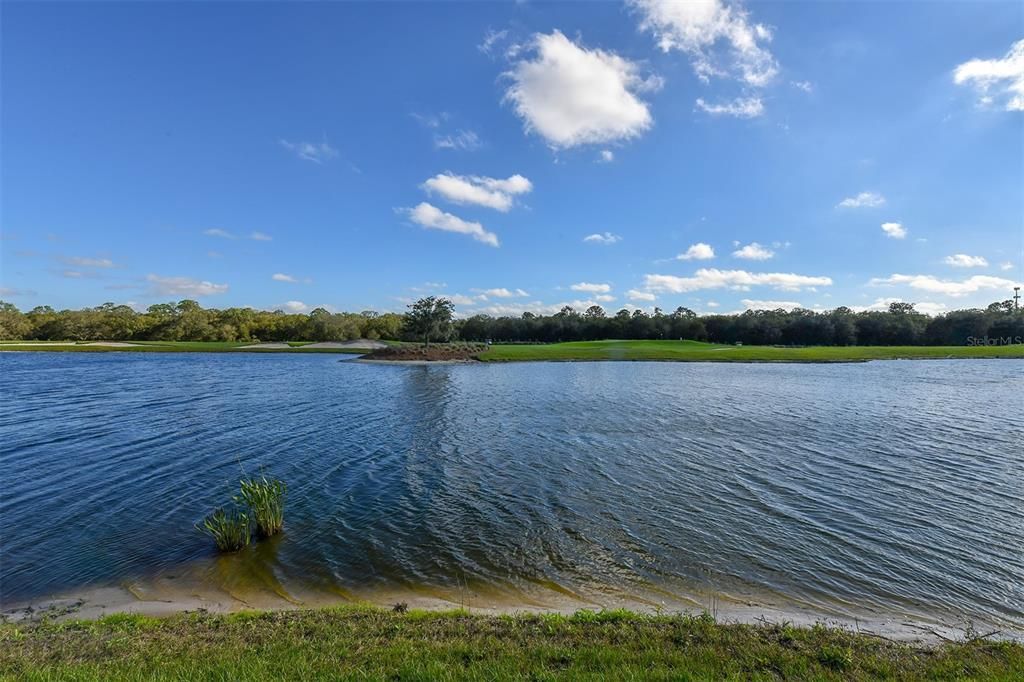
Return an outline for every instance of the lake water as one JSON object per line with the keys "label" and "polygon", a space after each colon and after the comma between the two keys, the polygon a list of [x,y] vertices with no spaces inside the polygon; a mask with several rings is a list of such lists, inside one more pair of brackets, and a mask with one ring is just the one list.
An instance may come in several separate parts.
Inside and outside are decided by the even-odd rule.
{"label": "lake water", "polygon": [[[535,363],[500,365],[383,366],[340,361],[338,355],[2,353],[0,357],[0,594],[5,604],[97,584],[154,581],[183,572],[237,589],[266,590],[282,595],[402,593],[457,595],[542,606],[547,596],[600,604],[602,595],[627,595],[648,604],[702,604],[701,599],[795,605],[833,614],[882,613],[976,621],[1024,630],[1024,363],[1016,361],[896,361],[856,364]],[[285,535],[226,559],[192,525],[235,492],[241,468],[253,474],[262,468],[289,484]]]}

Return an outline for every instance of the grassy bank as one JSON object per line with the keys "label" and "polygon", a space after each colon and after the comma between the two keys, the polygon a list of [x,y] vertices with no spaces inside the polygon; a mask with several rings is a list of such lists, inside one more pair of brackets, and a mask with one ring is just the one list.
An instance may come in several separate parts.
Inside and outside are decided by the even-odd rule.
{"label": "grassy bank", "polygon": [[850,362],[885,359],[973,358],[1024,358],[1024,345],[1000,346],[868,346],[787,348],[770,346],[739,346],[708,344],[692,341],[614,340],[536,345],[493,345],[490,350],[477,356],[484,361],[574,361],[629,360],[745,362]]}
{"label": "grassy bank", "polygon": [[414,680],[475,679],[641,679],[936,680],[940,679],[1019,680],[1024,676],[1024,646],[982,639],[933,647],[899,644],[874,636],[818,627],[719,625],[709,617],[643,616],[623,611],[581,612],[573,616],[482,616],[456,612],[392,612],[366,607],[225,615],[183,615],[160,619],[120,615],[93,622],[45,623],[20,627],[0,625],[0,675],[7,679],[391,679]]}
{"label": "grassy bank", "polygon": [[339,353],[360,354],[369,352],[373,349],[359,347],[337,348],[307,347],[314,342],[306,341],[287,342],[287,348],[273,348],[261,347],[251,342],[203,342],[161,341],[142,341],[122,342],[131,345],[115,346],[93,345],[94,342],[68,342],[64,343],[0,341],[0,351],[71,352],[217,352],[296,353]]}
{"label": "grassy bank", "polygon": [[[482,361],[499,362],[526,361],[595,361],[618,360],[745,362],[853,362],[886,359],[973,358],[1024,358],[1024,345],[998,346],[869,346],[788,348],[771,346],[732,346],[687,341],[630,340],[606,340],[600,341],[526,345],[493,345],[481,353],[477,344],[432,344],[428,355],[419,344],[388,342],[391,348],[373,356],[382,359],[452,359],[474,357]],[[123,346],[92,345],[88,342],[46,343],[0,342],[0,350],[67,352],[212,352],[299,353],[371,353],[373,349],[356,347],[344,348],[309,347],[309,341],[288,342],[288,348],[271,348],[255,346],[250,342],[183,342],[139,341]]]}

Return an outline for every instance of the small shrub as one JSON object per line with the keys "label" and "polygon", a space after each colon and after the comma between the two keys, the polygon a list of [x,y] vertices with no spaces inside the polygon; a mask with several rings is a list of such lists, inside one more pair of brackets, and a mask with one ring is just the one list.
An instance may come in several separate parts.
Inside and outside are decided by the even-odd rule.
{"label": "small shrub", "polygon": [[852,664],[853,660],[852,652],[851,648],[832,645],[825,645],[819,649],[817,657],[820,663],[834,670],[840,671],[845,669]]}
{"label": "small shrub", "polygon": [[251,528],[249,516],[243,511],[236,509],[226,511],[222,508],[218,508],[203,520],[202,525],[196,527],[202,532],[213,538],[219,550],[229,552],[238,550],[248,545],[251,539]]}
{"label": "small shrub", "polygon": [[245,503],[249,508],[261,536],[268,537],[280,532],[283,527],[283,511],[286,488],[284,482],[278,479],[268,479],[264,476],[258,479],[244,479],[240,480],[241,494],[235,501]]}

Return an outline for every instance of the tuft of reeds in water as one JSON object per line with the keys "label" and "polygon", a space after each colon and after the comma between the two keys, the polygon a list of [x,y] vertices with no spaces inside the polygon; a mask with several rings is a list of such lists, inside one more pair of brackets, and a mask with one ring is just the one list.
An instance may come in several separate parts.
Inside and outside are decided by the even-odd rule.
{"label": "tuft of reeds in water", "polygon": [[261,536],[268,537],[280,532],[283,527],[283,511],[286,488],[284,482],[278,479],[268,479],[265,475],[259,478],[245,479],[240,480],[241,494],[236,500],[244,503],[248,506]]}
{"label": "tuft of reeds in water", "polygon": [[236,509],[226,510],[218,507],[213,513],[206,517],[197,529],[213,538],[219,550],[224,551],[236,551],[248,545],[251,539],[251,525],[249,516],[243,511]]}

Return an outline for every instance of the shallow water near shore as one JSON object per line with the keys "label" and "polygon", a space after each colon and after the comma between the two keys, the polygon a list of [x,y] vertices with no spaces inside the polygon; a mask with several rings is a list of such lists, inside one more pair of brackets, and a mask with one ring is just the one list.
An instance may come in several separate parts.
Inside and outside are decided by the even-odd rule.
{"label": "shallow water near shore", "polygon": [[[195,594],[197,603],[285,606],[351,599],[432,601],[486,608],[578,608],[615,605],[732,610],[763,607],[781,612],[975,623],[1024,632],[1024,417],[1024,362],[976,360],[819,365],[620,363],[558,363],[389,366],[349,362],[330,355],[12,354],[0,355],[0,479],[0,601],[7,605],[111,585],[140,599],[170,602]],[[289,483],[285,534],[234,555],[218,556],[192,525],[235,492],[241,471],[256,473],[262,468]]]}

